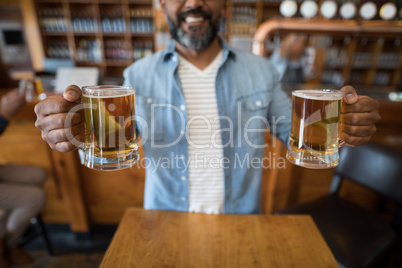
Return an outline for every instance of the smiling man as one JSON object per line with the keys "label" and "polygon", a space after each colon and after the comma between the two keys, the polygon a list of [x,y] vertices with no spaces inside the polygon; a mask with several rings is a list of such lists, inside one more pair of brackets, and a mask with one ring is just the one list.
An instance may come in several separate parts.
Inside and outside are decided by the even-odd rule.
{"label": "smiling man", "polygon": [[[173,39],[165,49],[135,63],[124,71],[125,85],[136,88],[136,103],[137,129],[141,136],[145,158],[149,160],[147,166],[144,205],[145,209],[159,209],[206,213],[260,213],[260,207],[262,165],[256,162],[264,158],[264,136],[266,127],[287,146],[289,138],[291,106],[290,101],[282,90],[276,70],[267,60],[252,54],[235,50],[217,35],[224,1],[206,0],[167,0],[160,2],[165,11],[171,34]],[[66,133],[70,131],[80,140],[84,124],[79,117],[75,117],[76,125],[69,129],[65,128],[64,120],[71,108],[77,105],[81,92],[77,86],[69,86],[62,96],[49,97],[36,106],[37,119],[36,126],[42,130],[42,136],[53,149],[64,152],[76,149]],[[367,142],[375,131],[375,122],[379,120],[377,101],[365,96],[358,96],[352,86],[343,87],[345,105],[342,111],[342,140],[351,145],[358,145]],[[162,159],[169,159],[169,165],[160,165]]]}

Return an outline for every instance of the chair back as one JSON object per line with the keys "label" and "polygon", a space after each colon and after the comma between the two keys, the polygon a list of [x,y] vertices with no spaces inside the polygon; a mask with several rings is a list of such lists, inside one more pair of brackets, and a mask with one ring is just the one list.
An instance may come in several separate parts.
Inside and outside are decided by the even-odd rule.
{"label": "chair back", "polygon": [[402,152],[386,146],[371,142],[357,147],[351,147],[345,146],[341,149],[340,156],[340,163],[335,170],[335,176],[338,175],[344,178],[351,180],[376,192],[383,196],[394,200],[401,204],[402,204]]}

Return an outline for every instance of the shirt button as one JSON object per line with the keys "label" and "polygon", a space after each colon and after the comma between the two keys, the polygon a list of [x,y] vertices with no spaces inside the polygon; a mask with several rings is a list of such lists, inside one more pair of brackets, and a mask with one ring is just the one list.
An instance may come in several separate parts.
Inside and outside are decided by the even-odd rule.
{"label": "shirt button", "polygon": [[148,98],[147,101],[147,103],[152,103],[152,98]]}
{"label": "shirt button", "polygon": [[185,133],[185,131],[183,130],[179,133],[182,135],[186,134]]}
{"label": "shirt button", "polygon": [[181,179],[182,181],[186,181],[188,179],[184,176],[182,176]]}
{"label": "shirt button", "polygon": [[259,100],[257,101],[256,102],[256,106],[260,107],[262,104],[263,103]]}
{"label": "shirt button", "polygon": [[186,197],[182,197],[181,199],[182,201],[186,201]]}
{"label": "shirt button", "polygon": [[181,105],[180,108],[183,112],[185,109],[185,105]]}
{"label": "shirt button", "polygon": [[175,56],[173,56],[172,59],[173,61],[177,61],[177,57]]}

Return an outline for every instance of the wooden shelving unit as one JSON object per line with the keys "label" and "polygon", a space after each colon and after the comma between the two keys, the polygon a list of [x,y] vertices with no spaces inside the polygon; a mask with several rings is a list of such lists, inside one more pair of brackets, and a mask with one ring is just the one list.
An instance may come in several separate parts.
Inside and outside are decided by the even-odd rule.
{"label": "wooden shelving unit", "polygon": [[74,61],[77,66],[97,66],[104,77],[121,76],[124,68],[140,58],[154,52],[154,29],[153,6],[152,1],[119,0],[34,0],[46,57],[53,58],[68,58]]}

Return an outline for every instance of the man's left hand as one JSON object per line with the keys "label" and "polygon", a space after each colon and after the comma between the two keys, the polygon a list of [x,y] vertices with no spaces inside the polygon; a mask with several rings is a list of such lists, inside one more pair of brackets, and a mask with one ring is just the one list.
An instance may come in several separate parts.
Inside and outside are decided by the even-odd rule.
{"label": "man's left hand", "polygon": [[341,132],[340,137],[348,146],[357,146],[368,142],[376,131],[375,123],[379,121],[381,118],[378,112],[379,102],[367,96],[359,96],[353,87],[349,86],[344,86],[341,90],[343,93],[343,100],[341,112]]}

